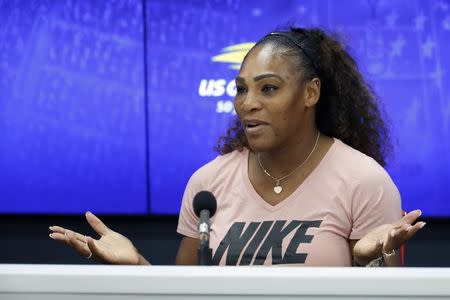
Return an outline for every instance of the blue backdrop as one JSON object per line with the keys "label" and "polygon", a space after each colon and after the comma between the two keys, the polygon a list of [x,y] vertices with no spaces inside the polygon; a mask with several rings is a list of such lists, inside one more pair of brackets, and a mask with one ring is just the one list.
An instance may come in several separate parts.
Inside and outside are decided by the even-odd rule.
{"label": "blue backdrop", "polygon": [[450,73],[450,58],[450,5],[448,1],[417,0],[317,1],[199,1],[135,0],[102,1],[50,0],[30,1],[0,0],[0,160],[0,213],[78,213],[88,210],[101,213],[140,214],[177,214],[187,179],[195,170],[215,156],[212,148],[233,117],[234,78],[241,58],[250,45],[269,32],[289,26],[318,26],[339,33],[359,63],[361,70],[379,96],[389,117],[396,154],[387,168],[402,194],[404,210],[420,207],[427,216],[450,216],[450,154]]}

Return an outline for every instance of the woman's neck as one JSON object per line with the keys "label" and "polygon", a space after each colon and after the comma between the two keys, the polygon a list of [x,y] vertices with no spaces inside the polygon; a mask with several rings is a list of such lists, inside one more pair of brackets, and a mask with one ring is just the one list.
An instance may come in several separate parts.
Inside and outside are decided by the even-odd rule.
{"label": "woman's neck", "polygon": [[314,130],[310,130],[306,133],[302,134],[299,138],[292,143],[276,149],[267,152],[255,153],[259,156],[259,160],[263,168],[274,177],[279,178],[288,174],[301,165],[312,159],[314,155],[315,149],[319,143],[319,138],[320,134],[318,130],[314,128]]}

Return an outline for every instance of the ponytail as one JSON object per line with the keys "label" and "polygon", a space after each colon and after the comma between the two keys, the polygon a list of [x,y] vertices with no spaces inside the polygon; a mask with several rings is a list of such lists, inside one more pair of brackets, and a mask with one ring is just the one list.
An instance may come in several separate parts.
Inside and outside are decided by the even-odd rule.
{"label": "ponytail", "polygon": [[364,79],[355,61],[335,36],[327,36],[321,29],[313,29],[308,31],[313,43],[316,39],[317,50],[320,54],[321,59],[318,63],[320,71],[321,87],[321,95],[316,108],[316,124],[319,130],[325,134],[335,137],[354,148],[373,158],[382,166],[386,166],[386,157],[391,153],[391,146],[387,127],[380,111],[378,99],[368,83]]}

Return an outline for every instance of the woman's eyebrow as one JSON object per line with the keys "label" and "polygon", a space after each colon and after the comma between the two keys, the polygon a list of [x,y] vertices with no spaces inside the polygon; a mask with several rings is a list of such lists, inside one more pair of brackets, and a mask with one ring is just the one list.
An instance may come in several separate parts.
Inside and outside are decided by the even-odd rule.
{"label": "woman's eyebrow", "polygon": [[278,75],[270,73],[266,73],[268,74],[262,74],[254,77],[254,81],[258,81],[263,79],[266,78],[273,77],[277,78],[282,81],[284,81],[283,78]]}
{"label": "woman's eyebrow", "polygon": [[[282,77],[278,75],[270,73],[266,73],[268,74],[262,74],[254,77],[253,79],[254,81],[258,81],[263,79],[265,78],[274,77],[282,81],[284,81]],[[245,78],[238,76],[234,79],[237,81],[245,82]]]}

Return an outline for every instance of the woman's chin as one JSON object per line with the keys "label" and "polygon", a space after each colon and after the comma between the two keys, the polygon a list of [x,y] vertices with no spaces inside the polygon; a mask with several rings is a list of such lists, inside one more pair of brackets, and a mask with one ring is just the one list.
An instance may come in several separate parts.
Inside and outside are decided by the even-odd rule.
{"label": "woman's chin", "polygon": [[265,152],[268,151],[273,148],[273,145],[270,144],[265,141],[256,141],[248,140],[249,146],[249,147],[253,152],[257,152],[257,153],[261,152]]}

